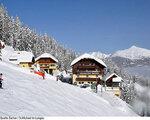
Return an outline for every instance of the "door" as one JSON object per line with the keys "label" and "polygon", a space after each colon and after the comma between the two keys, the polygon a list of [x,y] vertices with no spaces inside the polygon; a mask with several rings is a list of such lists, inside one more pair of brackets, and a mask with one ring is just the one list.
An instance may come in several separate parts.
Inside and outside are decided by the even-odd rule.
{"label": "door", "polygon": [[49,69],[49,74],[53,75],[53,70],[51,69]]}
{"label": "door", "polygon": [[44,69],[45,72],[48,73],[48,69]]}

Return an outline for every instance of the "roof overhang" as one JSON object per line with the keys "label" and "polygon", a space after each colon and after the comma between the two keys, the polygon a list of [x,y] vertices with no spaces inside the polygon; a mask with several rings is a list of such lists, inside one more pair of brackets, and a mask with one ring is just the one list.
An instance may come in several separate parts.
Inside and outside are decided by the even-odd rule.
{"label": "roof overhang", "polygon": [[106,65],[102,60],[95,57],[89,54],[86,53],[78,57],[71,62],[71,66],[73,66],[75,64],[79,61],[83,59],[92,59],[96,61],[100,64],[106,68],[107,66]]}

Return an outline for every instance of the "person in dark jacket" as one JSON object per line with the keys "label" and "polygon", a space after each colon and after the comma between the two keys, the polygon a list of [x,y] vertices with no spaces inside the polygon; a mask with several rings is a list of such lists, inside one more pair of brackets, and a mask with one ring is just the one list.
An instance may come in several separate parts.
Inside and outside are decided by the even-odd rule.
{"label": "person in dark jacket", "polygon": [[3,77],[2,79],[2,75],[4,74],[0,73],[0,88],[2,89],[3,88],[2,85]]}

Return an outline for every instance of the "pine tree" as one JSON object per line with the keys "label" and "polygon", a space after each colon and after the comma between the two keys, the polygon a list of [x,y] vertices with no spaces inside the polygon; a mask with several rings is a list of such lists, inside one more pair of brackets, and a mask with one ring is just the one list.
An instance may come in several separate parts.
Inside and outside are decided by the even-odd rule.
{"label": "pine tree", "polygon": [[145,79],[145,78],[140,77],[138,78],[137,79],[137,80],[135,84],[136,97],[135,97],[133,105],[134,106],[135,112],[136,110],[138,114],[142,116],[150,116],[150,81],[149,79]]}

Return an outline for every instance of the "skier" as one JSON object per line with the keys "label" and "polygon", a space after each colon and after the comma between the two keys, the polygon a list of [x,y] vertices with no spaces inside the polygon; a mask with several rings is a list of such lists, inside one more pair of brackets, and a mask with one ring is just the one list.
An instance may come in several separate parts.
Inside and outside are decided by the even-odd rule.
{"label": "skier", "polygon": [[4,74],[0,73],[0,89],[3,89],[2,84],[2,80],[3,82],[2,75]]}
{"label": "skier", "polygon": [[45,78],[45,71],[43,69],[41,72],[41,76],[42,76],[44,80]]}
{"label": "skier", "polygon": [[56,76],[56,81],[60,80],[59,79],[59,75]]}

